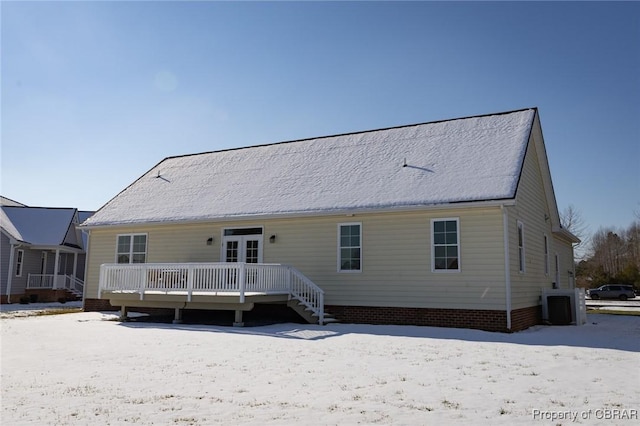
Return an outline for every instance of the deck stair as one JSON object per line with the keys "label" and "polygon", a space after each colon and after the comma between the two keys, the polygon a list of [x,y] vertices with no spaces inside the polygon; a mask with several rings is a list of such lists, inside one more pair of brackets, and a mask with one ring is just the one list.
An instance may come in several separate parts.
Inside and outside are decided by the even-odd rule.
{"label": "deck stair", "polygon": [[[288,301],[287,306],[292,309],[297,313],[304,319],[311,324],[319,324],[319,314],[315,313],[313,309],[305,305],[303,301],[293,299]],[[338,322],[338,320],[332,315],[324,311],[321,325]]]}

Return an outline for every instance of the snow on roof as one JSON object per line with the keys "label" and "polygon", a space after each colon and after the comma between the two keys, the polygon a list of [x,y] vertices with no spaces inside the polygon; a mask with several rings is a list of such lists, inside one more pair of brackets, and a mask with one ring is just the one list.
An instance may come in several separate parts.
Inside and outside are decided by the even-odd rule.
{"label": "snow on roof", "polygon": [[72,208],[51,208],[3,206],[0,208],[2,211],[2,227],[17,240],[40,246],[55,246],[62,245],[70,225],[75,215],[76,209]]}
{"label": "snow on roof", "polygon": [[191,155],[166,158],[111,200],[83,224],[87,226],[102,226],[123,224],[189,221],[287,214],[324,213],[353,210],[419,206],[514,198],[532,124],[536,113],[535,108],[517,111],[280,143]]}

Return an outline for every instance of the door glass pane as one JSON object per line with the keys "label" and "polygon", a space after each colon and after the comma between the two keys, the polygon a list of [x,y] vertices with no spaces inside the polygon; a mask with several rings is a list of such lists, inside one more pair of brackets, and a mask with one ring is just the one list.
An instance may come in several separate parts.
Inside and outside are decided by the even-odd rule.
{"label": "door glass pane", "polygon": [[226,262],[238,262],[238,241],[227,241],[226,246]]}
{"label": "door glass pane", "polygon": [[258,263],[259,259],[258,257],[259,247],[259,240],[247,240],[246,242],[245,263]]}

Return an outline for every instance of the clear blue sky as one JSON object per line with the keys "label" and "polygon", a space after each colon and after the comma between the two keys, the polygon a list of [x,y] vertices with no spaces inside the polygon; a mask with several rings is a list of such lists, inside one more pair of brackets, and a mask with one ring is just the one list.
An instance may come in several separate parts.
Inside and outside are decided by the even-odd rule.
{"label": "clear blue sky", "polygon": [[539,110],[559,209],[572,204],[581,212],[592,233],[601,226],[627,227],[640,209],[640,3],[556,3],[312,2],[239,3],[215,2],[2,2],[1,81],[2,97],[1,194],[29,205],[74,207],[95,211],[164,157],[539,106]]}

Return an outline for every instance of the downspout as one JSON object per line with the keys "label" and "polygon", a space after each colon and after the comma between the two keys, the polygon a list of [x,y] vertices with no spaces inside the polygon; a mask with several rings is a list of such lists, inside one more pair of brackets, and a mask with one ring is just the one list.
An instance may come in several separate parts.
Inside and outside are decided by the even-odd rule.
{"label": "downspout", "polygon": [[511,308],[512,304],[511,297],[511,282],[510,267],[509,244],[509,233],[508,212],[504,205],[501,205],[501,209],[503,214],[503,230],[505,267],[505,287],[506,309],[507,330],[511,330]]}
{"label": "downspout", "polygon": [[10,249],[9,262],[7,282],[7,304],[11,304],[11,290],[12,280],[14,272],[14,256],[16,244],[10,243],[11,248]]}

